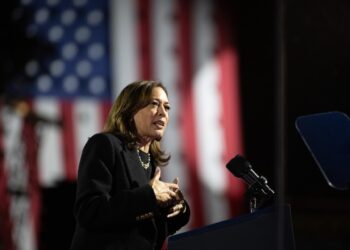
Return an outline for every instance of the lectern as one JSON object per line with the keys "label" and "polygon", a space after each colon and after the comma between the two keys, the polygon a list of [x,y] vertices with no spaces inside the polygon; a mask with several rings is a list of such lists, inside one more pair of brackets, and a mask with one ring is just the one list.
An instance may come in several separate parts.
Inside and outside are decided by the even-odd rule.
{"label": "lectern", "polygon": [[262,209],[250,214],[245,215],[232,219],[220,222],[190,231],[171,236],[168,241],[168,250],[194,250],[198,249],[203,250],[291,250],[295,250],[294,235],[292,225],[290,205],[281,205],[281,207],[276,205]]}

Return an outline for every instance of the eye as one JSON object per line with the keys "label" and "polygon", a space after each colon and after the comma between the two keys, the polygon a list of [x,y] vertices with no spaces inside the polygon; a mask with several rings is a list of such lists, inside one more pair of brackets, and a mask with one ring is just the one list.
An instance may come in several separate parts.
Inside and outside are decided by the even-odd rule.
{"label": "eye", "polygon": [[171,109],[170,105],[164,105],[165,110],[169,111]]}
{"label": "eye", "polygon": [[154,100],[151,102],[152,107],[153,106],[158,107],[160,105],[158,101]]}

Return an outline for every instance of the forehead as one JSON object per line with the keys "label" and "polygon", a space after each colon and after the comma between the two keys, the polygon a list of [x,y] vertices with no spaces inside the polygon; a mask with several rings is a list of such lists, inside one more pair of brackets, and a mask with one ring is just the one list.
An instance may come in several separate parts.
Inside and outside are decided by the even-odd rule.
{"label": "forehead", "polygon": [[157,99],[168,102],[168,97],[166,93],[163,88],[159,87],[155,87],[155,89],[154,87],[151,94],[151,98]]}

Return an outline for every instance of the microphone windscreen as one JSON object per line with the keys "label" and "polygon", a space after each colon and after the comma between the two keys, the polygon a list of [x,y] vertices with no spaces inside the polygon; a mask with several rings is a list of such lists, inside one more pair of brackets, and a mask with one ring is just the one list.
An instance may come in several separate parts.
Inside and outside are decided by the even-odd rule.
{"label": "microphone windscreen", "polygon": [[243,175],[247,174],[251,167],[250,163],[243,157],[239,155],[237,155],[226,164],[226,168],[235,176],[240,178],[244,176]]}

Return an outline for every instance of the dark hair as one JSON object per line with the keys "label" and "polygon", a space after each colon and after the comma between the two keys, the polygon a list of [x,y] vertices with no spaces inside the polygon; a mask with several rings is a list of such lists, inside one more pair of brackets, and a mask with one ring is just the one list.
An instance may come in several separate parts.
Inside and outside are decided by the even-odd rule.
{"label": "dark hair", "polygon": [[[139,138],[137,132],[133,119],[134,115],[141,109],[147,106],[151,101],[152,90],[157,87],[161,87],[165,92],[168,95],[166,88],[161,82],[150,80],[143,80],[141,81],[136,81],[126,86],[121,92],[114,102],[109,112],[105,126],[104,131],[114,133],[123,137],[129,148],[136,147]],[[150,147],[150,152],[156,164],[160,166],[166,166],[171,157],[168,155],[161,149],[159,140],[152,140]]]}

